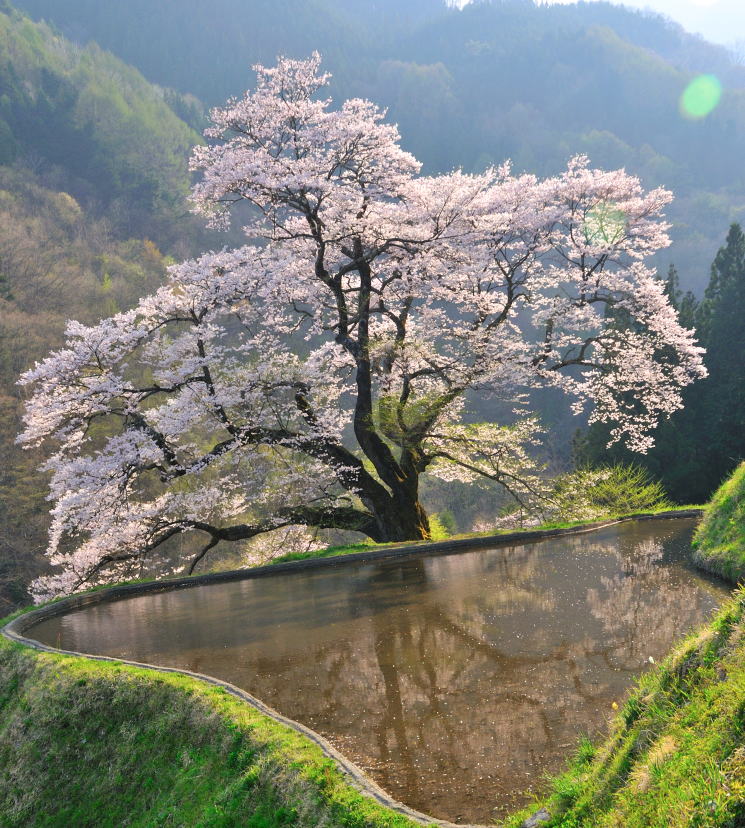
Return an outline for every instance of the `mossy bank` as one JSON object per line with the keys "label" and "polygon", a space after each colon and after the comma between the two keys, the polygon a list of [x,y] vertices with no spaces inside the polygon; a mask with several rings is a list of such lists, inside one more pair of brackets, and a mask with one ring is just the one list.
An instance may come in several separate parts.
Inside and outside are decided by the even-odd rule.
{"label": "mossy bank", "polygon": [[221,690],[184,676],[158,673],[120,664],[38,652],[0,637],[0,824],[5,828],[25,826],[112,826],[249,826],[255,828],[294,826],[411,828],[415,823],[352,789],[336,766],[316,745]]}
{"label": "mossy bank", "polygon": [[697,531],[694,541],[694,560],[697,565],[734,583],[745,583],[745,463],[743,463],[725,483],[717,491]]}

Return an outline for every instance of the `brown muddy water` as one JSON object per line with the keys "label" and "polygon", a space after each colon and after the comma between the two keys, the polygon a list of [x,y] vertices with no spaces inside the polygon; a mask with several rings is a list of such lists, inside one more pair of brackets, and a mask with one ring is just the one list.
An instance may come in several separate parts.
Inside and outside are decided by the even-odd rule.
{"label": "brown muddy water", "polygon": [[227,680],[325,736],[398,800],[433,816],[458,822],[491,822],[530,799],[545,774],[560,770],[581,735],[600,731],[638,674],[665,655],[681,636],[706,619],[729,593],[727,586],[692,569],[686,562],[694,522],[689,520],[659,520],[624,524],[590,533],[516,546],[344,566],[192,588],[105,603],[42,622],[27,634],[48,644],[77,651],[188,669]]}

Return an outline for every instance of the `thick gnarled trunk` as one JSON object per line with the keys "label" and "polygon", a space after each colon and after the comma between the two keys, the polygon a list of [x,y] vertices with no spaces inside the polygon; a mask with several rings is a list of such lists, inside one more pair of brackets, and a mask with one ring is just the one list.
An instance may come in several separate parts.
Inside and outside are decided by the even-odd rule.
{"label": "thick gnarled trunk", "polygon": [[430,539],[429,519],[419,500],[405,497],[392,497],[389,508],[382,514],[376,516],[376,521],[380,527],[380,537],[377,542],[398,542],[422,540]]}

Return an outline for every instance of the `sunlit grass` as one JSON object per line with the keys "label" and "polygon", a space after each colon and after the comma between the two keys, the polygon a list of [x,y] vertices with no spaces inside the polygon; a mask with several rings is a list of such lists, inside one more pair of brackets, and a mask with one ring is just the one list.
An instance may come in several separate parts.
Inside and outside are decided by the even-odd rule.
{"label": "sunlit grass", "polygon": [[694,537],[694,560],[700,566],[733,582],[745,582],[745,463],[743,463],[715,494],[711,504]]}
{"label": "sunlit grass", "polygon": [[36,652],[0,638],[0,824],[8,828],[32,826],[96,826],[100,828],[127,826],[181,826],[261,828],[379,828],[413,828],[414,822],[383,807],[350,787],[336,765],[313,743],[220,689],[182,675],[158,673],[121,664]]}

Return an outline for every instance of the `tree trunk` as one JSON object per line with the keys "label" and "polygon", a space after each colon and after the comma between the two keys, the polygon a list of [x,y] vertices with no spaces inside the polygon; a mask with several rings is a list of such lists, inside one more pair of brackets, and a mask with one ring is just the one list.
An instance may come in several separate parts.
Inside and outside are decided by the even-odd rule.
{"label": "tree trunk", "polygon": [[412,496],[406,492],[399,492],[390,498],[390,502],[385,511],[376,515],[377,522],[380,528],[381,542],[400,542],[430,539],[430,530],[428,517],[417,496]]}

